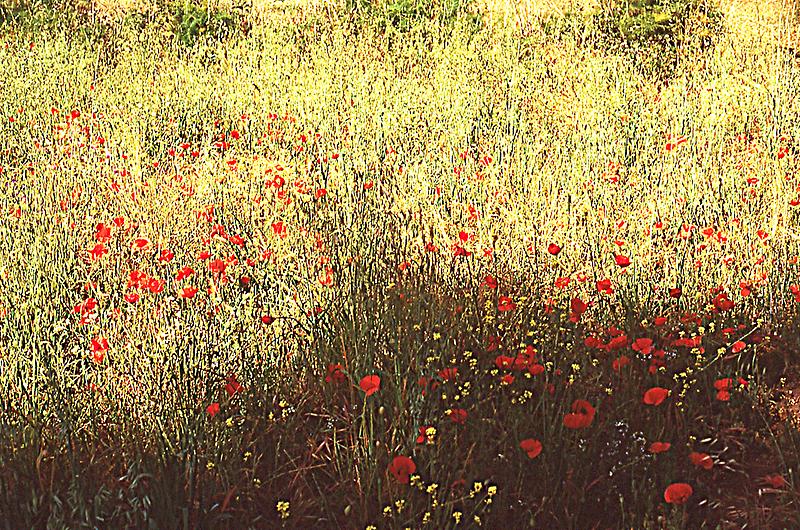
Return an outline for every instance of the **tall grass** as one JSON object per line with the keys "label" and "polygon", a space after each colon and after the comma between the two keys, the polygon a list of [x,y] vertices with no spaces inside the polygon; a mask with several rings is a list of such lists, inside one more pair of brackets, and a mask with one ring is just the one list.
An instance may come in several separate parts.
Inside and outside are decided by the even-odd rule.
{"label": "tall grass", "polygon": [[[444,32],[430,19],[399,29],[355,23],[334,9],[250,7],[248,33],[226,38],[197,34],[193,43],[182,42],[159,17],[112,19],[99,34],[55,27],[35,33],[7,24],[0,53],[1,138],[0,331],[0,519],[6,527],[295,528],[380,526],[590,528],[604,512],[599,528],[792,527],[797,522],[797,432],[789,411],[769,409],[777,385],[792,385],[796,331],[799,184],[796,177],[798,63],[790,52],[796,12],[781,4],[756,17],[727,8],[727,32],[702,61],[687,61],[668,84],[648,78],[626,57],[591,45],[592,28],[579,25],[553,40],[545,15],[500,17],[490,5],[478,31],[474,19],[458,19]],[[584,429],[569,429],[564,419],[579,398],[598,411]],[[691,483],[694,493],[685,506],[665,504],[664,488],[675,482]],[[417,474],[405,484],[387,470],[396,456],[413,457]],[[671,391],[661,406],[643,404],[643,393],[654,386]],[[380,377],[380,390],[368,396],[358,383],[369,374]],[[529,459],[519,442],[531,438],[541,441],[542,454]],[[711,470],[691,464],[691,452],[710,454]],[[527,351],[524,370],[502,364]],[[655,440],[673,444],[665,454],[648,451]],[[775,31],[752,32],[755,22]]]}

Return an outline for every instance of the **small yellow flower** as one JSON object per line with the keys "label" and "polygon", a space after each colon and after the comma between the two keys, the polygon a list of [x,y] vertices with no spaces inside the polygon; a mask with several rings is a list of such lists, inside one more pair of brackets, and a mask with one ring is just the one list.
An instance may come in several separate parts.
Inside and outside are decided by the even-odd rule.
{"label": "small yellow flower", "polygon": [[457,511],[453,513],[453,517],[455,521],[455,524],[460,524],[462,517],[462,512]]}
{"label": "small yellow flower", "polygon": [[279,500],[276,505],[276,509],[281,519],[287,519],[290,514],[290,505],[289,501]]}

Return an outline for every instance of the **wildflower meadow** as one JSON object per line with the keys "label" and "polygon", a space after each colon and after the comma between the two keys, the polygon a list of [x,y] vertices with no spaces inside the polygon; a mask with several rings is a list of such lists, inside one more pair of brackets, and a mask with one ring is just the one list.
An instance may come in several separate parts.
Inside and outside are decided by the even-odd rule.
{"label": "wildflower meadow", "polygon": [[199,529],[784,529],[800,529],[800,74],[800,5],[794,0],[524,0],[503,3],[495,0],[0,0],[0,529]]}

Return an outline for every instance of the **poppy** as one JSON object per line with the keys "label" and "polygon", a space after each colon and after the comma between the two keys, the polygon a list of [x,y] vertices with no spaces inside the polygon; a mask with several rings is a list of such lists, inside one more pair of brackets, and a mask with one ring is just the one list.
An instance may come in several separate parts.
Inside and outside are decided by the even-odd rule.
{"label": "poppy", "polygon": [[516,309],[516,305],[509,296],[500,296],[498,302],[498,311],[502,312],[509,311]]}
{"label": "poppy", "polygon": [[702,467],[704,469],[709,470],[713,467],[714,463],[712,458],[706,453],[692,452],[689,456],[690,460],[692,464],[698,467]]}
{"label": "poppy", "polygon": [[669,390],[659,387],[654,387],[647,390],[644,395],[643,400],[644,404],[656,406],[660,405],[667,398],[669,394]]}
{"label": "poppy", "polygon": [[99,243],[104,243],[109,241],[111,235],[110,228],[106,226],[102,223],[96,225],[96,231],[95,238]]}
{"label": "poppy", "polygon": [[687,502],[693,493],[693,488],[688,483],[672,483],[665,489],[664,496],[665,501],[670,504],[681,505]]}
{"label": "poppy", "polygon": [[631,263],[629,258],[623,255],[615,255],[615,261],[617,265],[623,268],[628,267]]}
{"label": "poppy", "polygon": [[137,250],[147,250],[150,248],[151,244],[150,240],[146,238],[136,238],[131,245],[132,249]]}
{"label": "poppy", "polygon": [[561,247],[554,243],[551,243],[548,247],[548,251],[551,255],[555,256],[559,254],[562,249],[561,248]]}
{"label": "poppy", "polygon": [[227,378],[227,382],[225,388],[225,389],[229,396],[233,397],[232,396],[243,391],[244,387],[239,383],[235,375],[231,375]]}
{"label": "poppy", "polygon": [[206,412],[213,418],[214,416],[220,412],[220,407],[219,403],[213,402],[215,403],[211,403],[206,409]]}
{"label": "poppy", "polygon": [[672,443],[666,442],[654,442],[649,446],[648,451],[653,454],[656,454],[664,452],[670,449]]}
{"label": "poppy", "polygon": [[579,429],[587,427],[591,424],[595,415],[595,408],[587,401],[579,399],[574,401],[571,407],[571,412],[565,415],[563,422],[564,426],[571,429]]}
{"label": "poppy", "polygon": [[630,364],[630,358],[625,355],[622,355],[616,359],[612,363],[612,368],[615,372],[619,372],[622,368]]}
{"label": "poppy", "polygon": [[338,384],[346,381],[346,375],[344,374],[342,365],[337,363],[338,364],[329,364],[326,373],[325,382],[329,383],[333,382]]}
{"label": "poppy", "polygon": [[192,287],[182,288],[179,294],[180,298],[186,299],[190,299],[194,297],[197,293],[198,289],[194,287]]}
{"label": "poppy", "polygon": [[451,368],[446,368],[439,371],[438,374],[444,381],[454,380],[458,373],[458,369],[455,367],[449,367]]}
{"label": "poppy", "polygon": [[648,355],[652,352],[653,348],[653,340],[649,338],[638,338],[633,342],[632,349],[635,351],[644,355]]}
{"label": "poppy", "polygon": [[760,480],[767,484],[773,488],[778,489],[782,488],[788,485],[787,481],[785,479],[782,475],[778,474],[772,475],[766,475]]}
{"label": "poppy", "polygon": [[545,371],[545,367],[541,364],[535,363],[537,364],[533,364],[528,367],[528,372],[533,376],[539,375]]}
{"label": "poppy", "polygon": [[190,276],[196,272],[190,267],[186,266],[179,270],[176,276],[176,281],[180,281]]}
{"label": "poppy", "polygon": [[537,457],[541,452],[543,447],[540,441],[532,438],[528,438],[520,441],[519,445],[521,449],[527,453],[528,458],[532,459]]}
{"label": "poppy", "polygon": [[416,465],[411,458],[404,456],[396,456],[389,467],[389,471],[400,484],[409,484],[410,475],[416,471]]}
{"label": "poppy", "polygon": [[467,411],[463,409],[452,409],[448,414],[449,418],[454,422],[458,424],[462,425],[466,423],[467,415]]}
{"label": "poppy", "polygon": [[360,381],[359,385],[362,391],[364,391],[366,396],[370,396],[375,393],[379,390],[380,386],[381,378],[377,375],[368,375],[363,377]]}
{"label": "poppy", "polygon": [[576,297],[571,300],[570,304],[570,308],[573,313],[580,315],[584,313],[588,309],[588,305],[579,298]]}
{"label": "poppy", "polygon": [[419,427],[419,434],[416,440],[416,444],[433,444],[435,440],[434,439],[436,433],[436,429],[432,426],[427,425]]}
{"label": "poppy", "polygon": [[125,301],[132,304],[136,303],[139,299],[140,297],[138,293],[132,292],[125,295],[124,298]]}

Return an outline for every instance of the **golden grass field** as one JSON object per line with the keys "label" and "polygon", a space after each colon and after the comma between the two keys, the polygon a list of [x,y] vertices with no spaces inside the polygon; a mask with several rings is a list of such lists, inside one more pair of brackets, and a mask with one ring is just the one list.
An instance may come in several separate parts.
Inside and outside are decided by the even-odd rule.
{"label": "golden grass field", "polygon": [[6,3],[20,18],[0,26],[0,333],[0,528],[721,528],[800,528],[798,317],[800,297],[800,180],[797,149],[800,84],[797,4],[786,1],[720,1],[723,28],[706,52],[684,49],[662,59],[676,64],[668,80],[646,75],[621,51],[600,47],[588,18],[609,2],[478,2],[469,9],[481,19],[423,20],[404,32],[356,22],[336,3],[196,1],[210,12],[235,13],[237,25],[225,39],[201,34],[189,45],[178,38],[164,3],[145,0],[86,0],[56,23],[28,23],[22,2]]}

